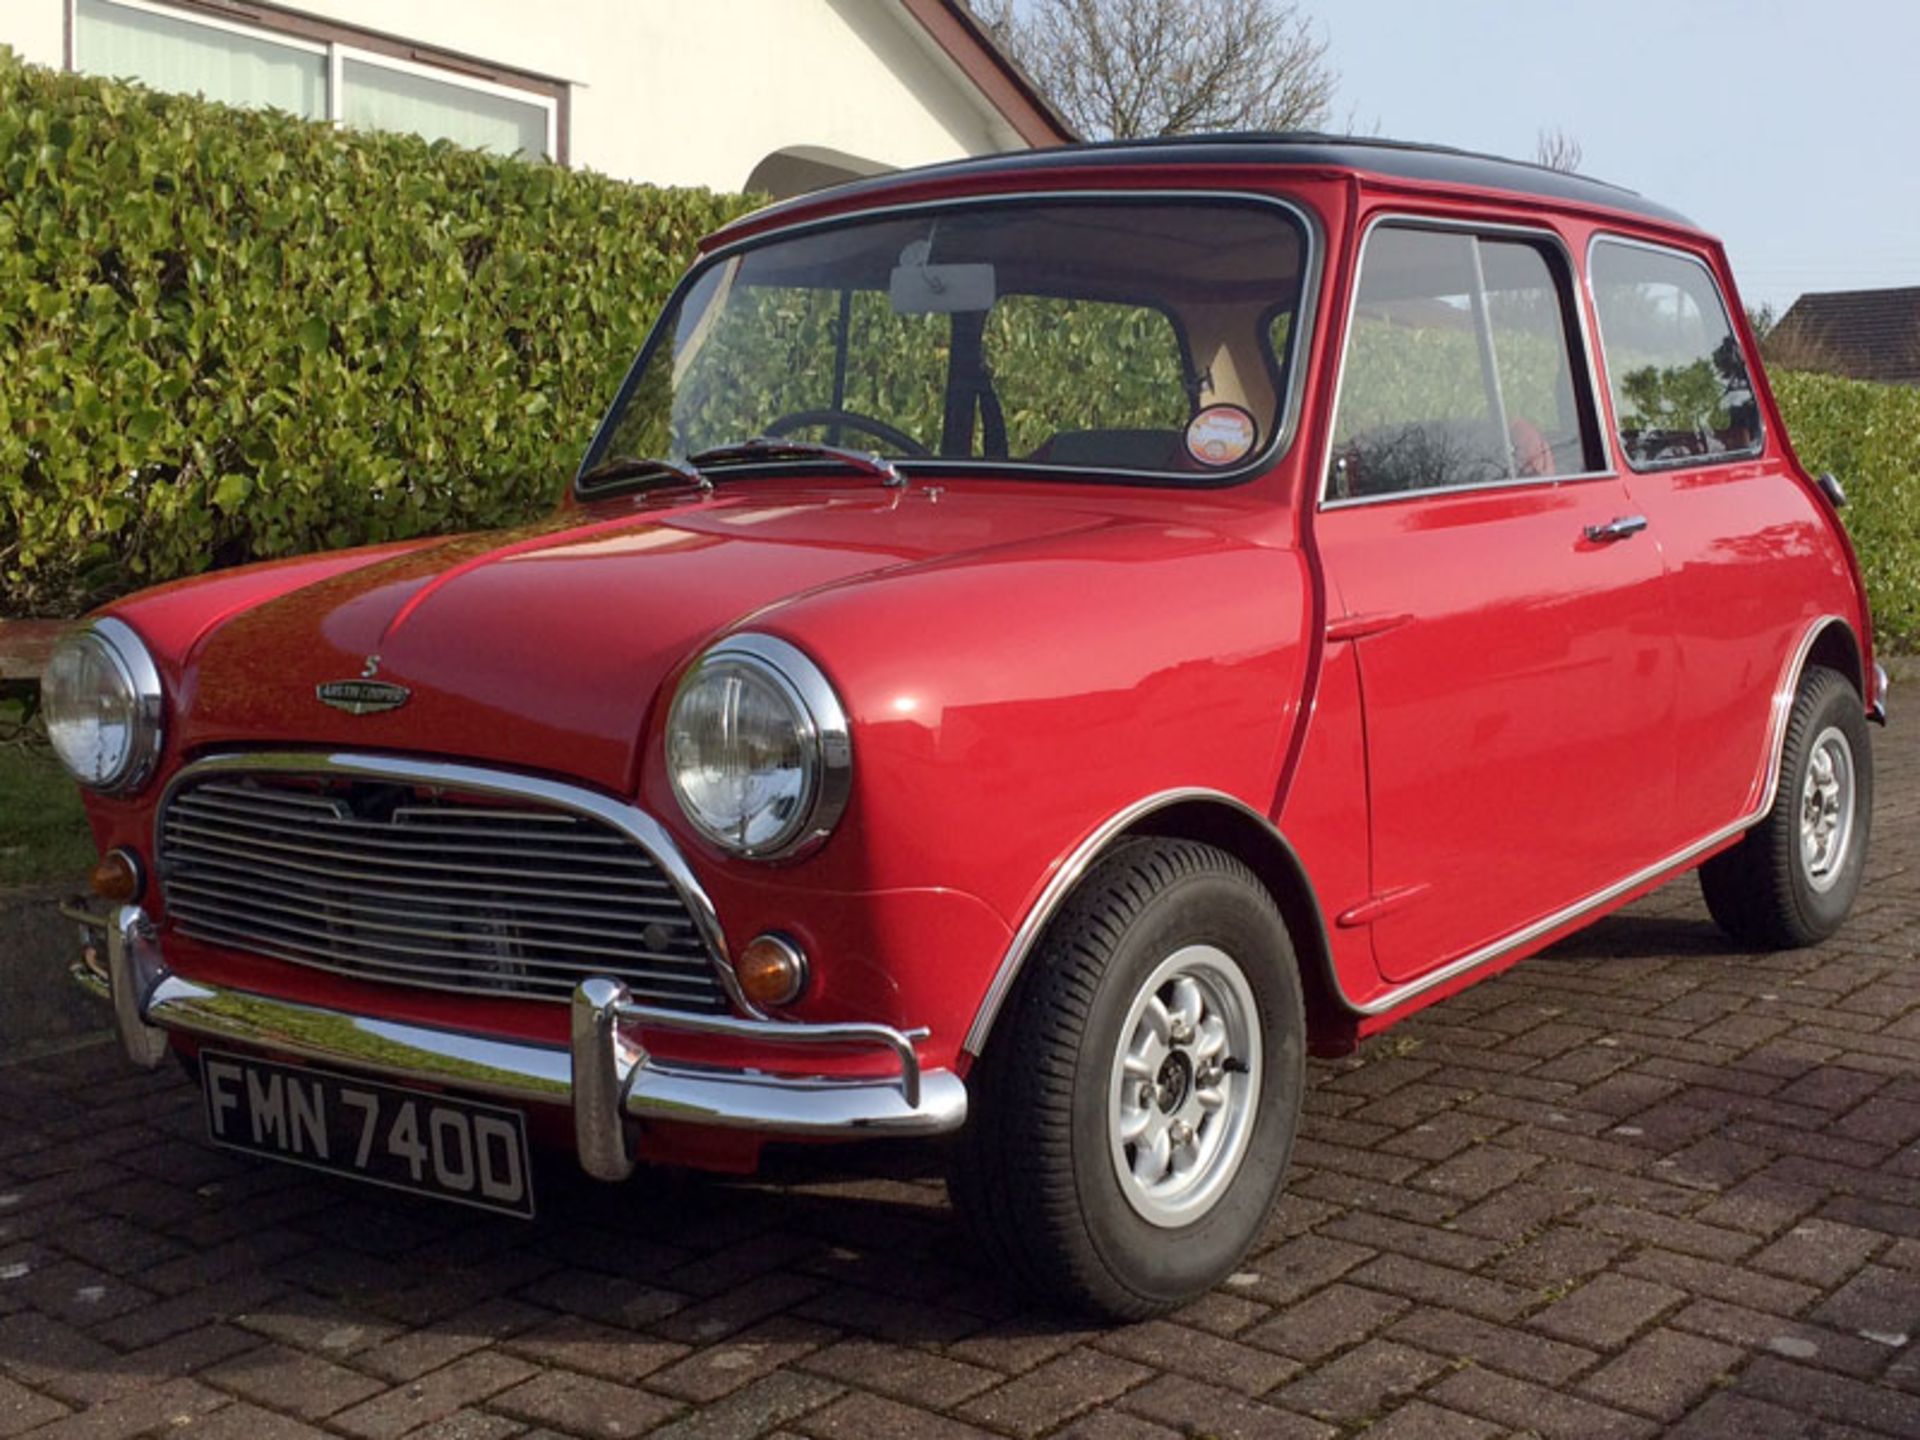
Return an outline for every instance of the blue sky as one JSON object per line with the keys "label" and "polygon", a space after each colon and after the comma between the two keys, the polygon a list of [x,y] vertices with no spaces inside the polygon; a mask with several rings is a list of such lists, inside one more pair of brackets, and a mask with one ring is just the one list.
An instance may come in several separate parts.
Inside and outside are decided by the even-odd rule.
{"label": "blue sky", "polygon": [[1340,74],[1337,115],[1366,131],[1532,158],[1539,129],[1559,127],[1581,143],[1585,173],[1631,187],[1692,217],[1726,241],[1745,303],[1784,309],[1800,292],[1920,284],[1920,0],[1407,0],[1310,0],[1299,7],[1326,28],[1329,62]]}

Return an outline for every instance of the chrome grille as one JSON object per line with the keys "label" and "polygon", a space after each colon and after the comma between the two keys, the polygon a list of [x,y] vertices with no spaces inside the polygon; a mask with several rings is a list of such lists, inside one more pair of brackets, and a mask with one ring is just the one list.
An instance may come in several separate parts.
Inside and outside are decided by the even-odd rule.
{"label": "chrome grille", "polygon": [[725,1008],[725,997],[692,914],[653,856],[626,834],[597,818],[518,799],[504,803],[423,792],[405,785],[327,777],[217,775],[184,785],[169,798],[161,822],[160,867],[168,911],[179,933],[207,943],[366,979],[437,989],[565,1000],[581,977],[608,974],[625,982],[640,1002],[709,1012]]}

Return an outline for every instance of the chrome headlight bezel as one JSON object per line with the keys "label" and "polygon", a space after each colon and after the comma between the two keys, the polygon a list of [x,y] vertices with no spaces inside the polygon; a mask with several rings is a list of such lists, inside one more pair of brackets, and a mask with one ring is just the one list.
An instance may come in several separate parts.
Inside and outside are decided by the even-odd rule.
{"label": "chrome headlight bezel", "polygon": [[[851,792],[853,761],[849,721],[839,698],[823,672],[803,651],[786,641],[756,632],[727,637],[706,650],[683,675],[669,708],[664,745],[668,783],[683,815],[704,839],[731,856],[764,861],[795,859],[808,853],[827,840],[846,808]],[[689,696],[727,666],[742,667],[769,684],[787,705],[804,765],[803,795],[794,815],[773,834],[749,843],[707,814],[685,793],[675,753],[683,706]]]}
{"label": "chrome headlight bezel", "polygon": [[[164,739],[164,695],[160,674],[148,648],[131,626],[113,617],[101,617],[78,626],[61,637],[48,664],[48,675],[63,653],[80,646],[90,650],[117,676],[128,696],[125,718],[128,730],[127,750],[111,773],[100,776],[84,773],[70,761],[56,738],[53,745],[62,764],[78,783],[101,794],[122,795],[137,791],[151,779],[158,767]],[[43,703],[51,739],[55,721],[43,681]]]}

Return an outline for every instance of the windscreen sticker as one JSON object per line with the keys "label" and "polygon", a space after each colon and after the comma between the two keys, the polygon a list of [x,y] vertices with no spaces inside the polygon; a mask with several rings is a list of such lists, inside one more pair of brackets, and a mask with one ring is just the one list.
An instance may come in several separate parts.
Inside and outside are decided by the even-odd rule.
{"label": "windscreen sticker", "polygon": [[1212,467],[1231,465],[1245,458],[1254,448],[1257,430],[1256,423],[1250,412],[1237,405],[1222,403],[1205,407],[1193,417],[1186,430],[1186,446],[1191,457],[1200,464]]}

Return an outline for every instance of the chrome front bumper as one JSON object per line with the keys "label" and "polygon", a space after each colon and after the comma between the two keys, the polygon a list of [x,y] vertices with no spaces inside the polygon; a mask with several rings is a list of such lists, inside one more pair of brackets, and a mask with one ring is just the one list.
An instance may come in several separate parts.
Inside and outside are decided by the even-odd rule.
{"label": "chrome front bumper", "polygon": [[[92,945],[72,973],[82,986],[111,1004],[121,1045],[133,1062],[151,1068],[164,1060],[171,1031],[380,1075],[518,1101],[570,1107],[582,1167],[600,1180],[624,1180],[635,1166],[627,1118],[744,1129],[773,1136],[843,1139],[882,1135],[925,1135],[955,1130],[965,1121],[965,1084],[949,1069],[922,1070],[912,1035],[878,1024],[796,1024],[687,1013],[633,1004],[624,985],[608,977],[583,980],[571,1000],[571,1044],[563,1047],[390,1021],[192,981],[167,969],[152,924],[142,908],[124,905],[105,918],[65,912],[108,933],[104,967]],[[725,1036],[767,1047],[879,1049],[897,1059],[897,1079],[851,1080],[664,1065],[649,1055],[637,1037],[641,1029]]]}

